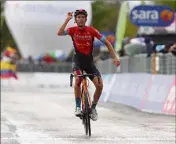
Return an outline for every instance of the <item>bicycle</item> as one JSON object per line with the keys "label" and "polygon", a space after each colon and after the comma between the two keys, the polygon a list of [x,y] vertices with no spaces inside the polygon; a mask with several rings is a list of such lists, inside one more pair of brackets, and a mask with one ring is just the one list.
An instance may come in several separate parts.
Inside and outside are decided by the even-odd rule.
{"label": "bicycle", "polygon": [[[90,76],[98,76],[97,73],[91,74],[85,74],[82,72],[84,74],[77,75],[71,74],[70,77],[70,84],[71,88],[72,86],[73,77],[79,76],[77,77],[82,77],[83,79],[81,83],[82,84],[81,91],[81,113],[82,113],[80,117],[81,120],[82,118],[82,122],[84,126],[86,136],[89,132],[89,136],[91,136],[91,125],[90,121],[91,109],[92,105],[90,95],[88,90],[88,86],[87,77]],[[100,82],[99,80],[99,76],[98,78],[98,82]]]}

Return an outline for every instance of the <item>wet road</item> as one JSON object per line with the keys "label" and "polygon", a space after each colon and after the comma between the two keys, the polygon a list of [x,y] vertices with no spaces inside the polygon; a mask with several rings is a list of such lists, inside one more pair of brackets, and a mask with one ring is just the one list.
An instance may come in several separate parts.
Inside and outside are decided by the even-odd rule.
{"label": "wet road", "polygon": [[92,137],[85,136],[83,127],[82,123],[80,119],[74,116],[74,112],[75,104],[73,94],[59,93],[58,94],[54,93],[44,92],[46,93],[32,92],[1,92],[1,143],[4,144],[129,144],[127,143],[134,144],[175,144],[175,116],[167,116],[157,115],[140,112],[130,108],[123,106],[117,105],[115,106],[110,104],[105,106],[101,103],[97,108],[99,119],[95,122],[91,121],[92,127]]}

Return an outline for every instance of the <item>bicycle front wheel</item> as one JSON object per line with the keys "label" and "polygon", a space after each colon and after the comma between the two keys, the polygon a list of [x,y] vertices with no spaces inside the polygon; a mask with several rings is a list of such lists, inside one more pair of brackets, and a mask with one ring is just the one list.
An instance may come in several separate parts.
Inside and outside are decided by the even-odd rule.
{"label": "bicycle front wheel", "polygon": [[91,136],[91,129],[90,116],[90,112],[88,98],[88,93],[87,92],[83,93],[85,94],[84,99],[85,97],[85,118],[86,124],[85,122],[86,128],[86,136],[89,132],[89,136]]}

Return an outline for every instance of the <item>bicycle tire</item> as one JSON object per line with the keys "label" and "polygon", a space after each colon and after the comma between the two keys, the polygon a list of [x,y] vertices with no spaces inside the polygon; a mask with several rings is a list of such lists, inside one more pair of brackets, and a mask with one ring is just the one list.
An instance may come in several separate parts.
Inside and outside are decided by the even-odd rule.
{"label": "bicycle tire", "polygon": [[87,102],[85,97],[87,96],[85,94],[84,98],[85,110],[83,107],[83,121],[85,133],[87,136],[88,133],[88,129],[89,131],[88,126],[87,112]]}
{"label": "bicycle tire", "polygon": [[[82,105],[82,123],[84,125],[85,134],[87,135],[88,134],[88,128],[87,128],[86,109],[84,109],[84,106]],[[81,91],[81,96],[85,93],[83,92],[83,87]],[[84,104],[85,104],[85,96],[84,96]],[[81,97],[82,98],[82,97]]]}
{"label": "bicycle tire", "polygon": [[88,94],[89,93],[85,92],[85,97],[84,95],[85,101],[85,114],[86,124],[86,128],[87,132],[86,130],[86,136],[89,132],[89,136],[91,136],[91,129],[90,116],[89,104],[88,99]]}

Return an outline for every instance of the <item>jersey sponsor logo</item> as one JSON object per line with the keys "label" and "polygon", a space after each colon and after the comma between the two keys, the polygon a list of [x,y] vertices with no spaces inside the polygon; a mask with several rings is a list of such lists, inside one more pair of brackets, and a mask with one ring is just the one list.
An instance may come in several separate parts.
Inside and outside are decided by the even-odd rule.
{"label": "jersey sponsor logo", "polygon": [[92,39],[91,35],[88,35],[87,33],[84,35],[82,35],[78,33],[76,33],[75,35],[74,33],[74,38],[77,40],[87,41]]}
{"label": "jersey sponsor logo", "polygon": [[78,48],[79,47],[81,49],[83,49],[87,47],[90,47],[92,45],[88,42],[84,43],[78,43],[76,44]]}

